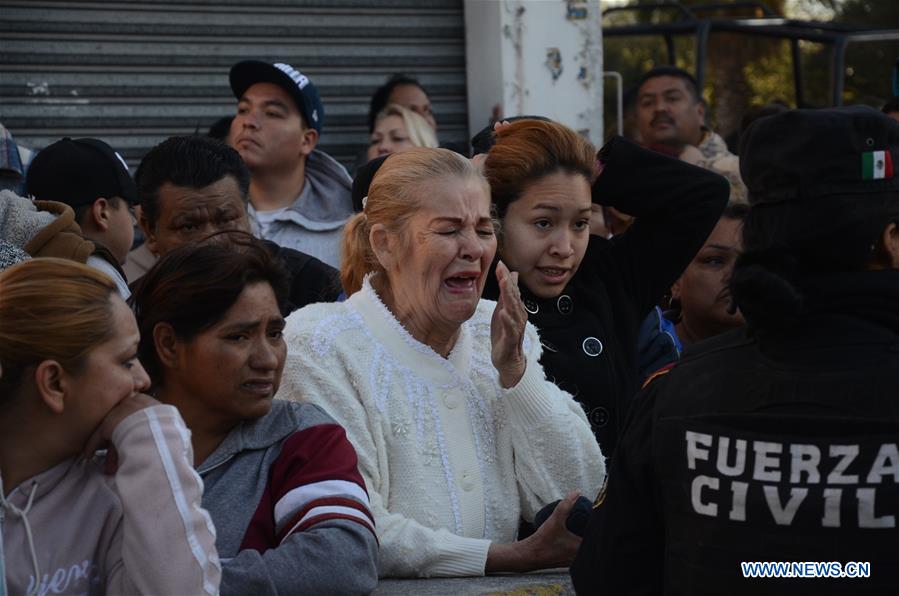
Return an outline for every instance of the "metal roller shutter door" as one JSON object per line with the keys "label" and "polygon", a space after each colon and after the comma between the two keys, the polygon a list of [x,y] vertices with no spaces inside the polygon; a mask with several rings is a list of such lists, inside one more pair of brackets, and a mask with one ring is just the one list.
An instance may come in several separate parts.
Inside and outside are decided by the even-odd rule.
{"label": "metal roller shutter door", "polygon": [[366,118],[370,93],[392,73],[403,72],[417,76],[431,94],[442,140],[467,139],[463,0],[271,0],[252,2],[234,0],[49,2],[0,0],[0,119],[22,145],[40,148],[64,136],[91,136],[104,139],[121,152],[133,167],[150,147],[171,135],[205,132],[213,121],[234,111],[235,103],[226,78],[231,64],[246,58],[289,62],[310,77],[320,90],[327,114],[320,147],[350,167],[367,139]]}

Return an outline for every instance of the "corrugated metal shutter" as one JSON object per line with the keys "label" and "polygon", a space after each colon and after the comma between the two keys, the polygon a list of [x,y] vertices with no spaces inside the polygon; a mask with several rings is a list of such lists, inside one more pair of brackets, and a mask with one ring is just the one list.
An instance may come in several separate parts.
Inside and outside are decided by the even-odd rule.
{"label": "corrugated metal shutter", "polygon": [[442,140],[467,139],[463,0],[269,0],[253,2],[235,0],[50,2],[0,0],[0,119],[22,145],[40,148],[64,136],[99,136],[123,153],[133,167],[148,149],[168,136],[206,130],[217,118],[234,113],[235,103],[226,78],[231,64],[247,58],[289,62],[309,76],[321,91],[326,113],[325,128],[319,146],[350,167],[367,139],[366,118],[370,93],[392,73],[405,72],[418,77],[431,94]]}

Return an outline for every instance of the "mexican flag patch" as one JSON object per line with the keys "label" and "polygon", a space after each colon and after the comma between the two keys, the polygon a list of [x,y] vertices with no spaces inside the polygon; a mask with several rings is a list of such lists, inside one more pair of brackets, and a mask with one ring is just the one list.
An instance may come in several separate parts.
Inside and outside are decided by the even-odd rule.
{"label": "mexican flag patch", "polygon": [[866,152],[862,154],[862,180],[888,179],[893,177],[893,166],[891,156],[889,151],[875,151],[871,152]]}

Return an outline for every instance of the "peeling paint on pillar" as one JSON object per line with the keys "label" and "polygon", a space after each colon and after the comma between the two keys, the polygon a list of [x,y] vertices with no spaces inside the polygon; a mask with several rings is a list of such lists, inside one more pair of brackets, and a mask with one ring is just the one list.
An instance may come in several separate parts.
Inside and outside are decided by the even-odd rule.
{"label": "peeling paint on pillar", "polygon": [[603,84],[602,69],[601,13],[599,0],[566,1],[510,0],[487,2],[480,0],[465,0],[469,120],[472,135],[490,122],[492,106],[501,105],[503,117],[530,114],[542,115],[582,132],[597,146],[603,142],[602,115]]}

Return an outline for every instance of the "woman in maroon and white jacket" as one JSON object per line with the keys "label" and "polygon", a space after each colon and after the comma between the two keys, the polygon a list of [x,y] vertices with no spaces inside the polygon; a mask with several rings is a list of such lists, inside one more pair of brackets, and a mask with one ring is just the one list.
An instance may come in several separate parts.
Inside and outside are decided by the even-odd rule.
{"label": "woman in maroon and white jacket", "polygon": [[224,235],[225,242],[183,246],[165,255],[136,285],[132,298],[142,333],[140,351],[153,382],[152,392],[162,401],[177,406],[190,429],[198,470],[205,484],[204,505],[215,523],[223,570],[221,594],[355,594],[372,592],[377,584],[377,540],[366,488],[357,467],[357,456],[341,427],[315,405],[272,400],[279,386],[287,351],[283,337],[286,275],[265,247],[253,239]]}

